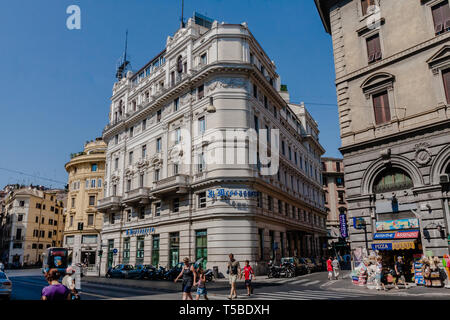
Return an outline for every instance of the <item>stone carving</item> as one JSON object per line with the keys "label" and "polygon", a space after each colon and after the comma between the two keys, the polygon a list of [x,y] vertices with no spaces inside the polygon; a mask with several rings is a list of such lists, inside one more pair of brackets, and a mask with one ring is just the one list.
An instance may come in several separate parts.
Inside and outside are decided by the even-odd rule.
{"label": "stone carving", "polygon": [[217,87],[222,88],[243,88],[247,89],[248,83],[245,79],[237,78],[219,78],[214,81],[210,82],[212,83],[207,87],[207,91],[208,93],[214,91]]}
{"label": "stone carving", "polygon": [[424,165],[428,164],[431,160],[432,156],[431,157],[431,153],[429,150],[430,144],[429,144],[425,142],[423,143],[419,143],[415,145],[415,160],[418,164],[423,165]]}

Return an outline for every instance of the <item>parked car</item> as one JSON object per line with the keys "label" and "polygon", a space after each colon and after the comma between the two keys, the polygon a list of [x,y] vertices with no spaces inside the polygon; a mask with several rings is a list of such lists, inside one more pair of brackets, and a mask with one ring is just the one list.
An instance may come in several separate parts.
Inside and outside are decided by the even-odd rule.
{"label": "parked car", "polygon": [[293,264],[295,271],[295,275],[299,275],[306,274],[307,272],[307,268],[306,264],[296,257],[286,257],[281,259],[281,264],[283,264],[286,262]]}
{"label": "parked car", "polygon": [[135,268],[131,265],[127,264],[119,264],[112,268],[109,268],[105,276],[107,277],[114,278],[128,278],[128,276],[129,272],[133,270]]}
{"label": "parked car", "polygon": [[164,275],[164,279],[172,281],[177,277],[182,270],[183,268],[184,263],[183,262],[179,262],[178,264],[167,271],[166,271]]}
{"label": "parked car", "polygon": [[128,278],[144,279],[148,279],[150,278],[149,274],[152,269],[154,269],[154,267],[150,265],[136,265],[132,271],[131,269],[128,273]]}
{"label": "parked car", "polygon": [[299,258],[300,261],[306,266],[306,270],[309,275],[311,273],[314,272],[315,267],[313,263],[307,258]]}
{"label": "parked car", "polygon": [[12,292],[12,283],[5,273],[4,272],[0,272],[0,297],[9,300]]}

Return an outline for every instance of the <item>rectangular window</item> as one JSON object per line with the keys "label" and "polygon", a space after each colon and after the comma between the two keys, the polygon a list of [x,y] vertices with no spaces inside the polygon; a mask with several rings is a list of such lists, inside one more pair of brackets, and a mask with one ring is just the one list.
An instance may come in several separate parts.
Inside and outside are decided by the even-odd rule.
{"label": "rectangular window", "polygon": [[92,179],[91,182],[90,188],[91,186],[91,188],[95,188],[96,183],[96,179]]}
{"label": "rectangular window", "polygon": [[200,85],[197,90],[198,98],[198,99],[202,99],[204,96],[204,85]]}
{"label": "rectangular window", "polygon": [[336,171],[338,172],[342,171],[341,170],[340,162],[336,162]]}
{"label": "rectangular window", "polygon": [[206,192],[202,192],[198,194],[198,207],[201,208],[205,208],[206,206]]}
{"label": "rectangular window", "polygon": [[179,262],[179,249],[180,239],[179,232],[169,233],[169,263],[170,267],[175,267]]}
{"label": "rectangular window", "polygon": [[158,138],[156,141],[156,152],[161,152],[161,145],[162,147],[161,142],[161,138]]}
{"label": "rectangular window", "polygon": [[88,225],[91,226],[94,224],[94,216],[93,214],[89,214],[88,217]]}
{"label": "rectangular window", "polygon": [[253,86],[253,94],[254,98],[258,99],[256,98],[258,98],[257,86],[255,83]]}
{"label": "rectangular window", "polygon": [[146,130],[146,121],[148,120],[144,119],[142,122],[142,131]]}
{"label": "rectangular window", "polygon": [[132,165],[133,161],[133,151],[130,151],[129,154],[129,165]]}
{"label": "rectangular window", "polygon": [[142,188],[144,187],[144,173],[141,173],[139,177],[139,187]]}
{"label": "rectangular window", "polygon": [[343,204],[345,203],[344,196],[345,195],[343,191],[338,191],[338,194],[339,204]]}
{"label": "rectangular window", "polygon": [[381,49],[380,38],[379,34],[377,34],[367,39],[367,44],[368,60],[369,64],[382,59],[382,54]]}
{"label": "rectangular window", "polygon": [[92,172],[96,172],[98,168],[97,164],[93,163],[95,164],[91,164],[91,170]]}
{"label": "rectangular window", "polygon": [[444,85],[444,86],[446,97],[447,103],[450,104],[450,69],[447,69],[442,72],[443,79]]}
{"label": "rectangular window", "polygon": [[444,1],[436,5],[431,8],[432,12],[435,34],[438,35],[449,30],[450,28],[450,8],[449,3],[448,1]]}
{"label": "rectangular window", "polygon": [[97,185],[99,189],[100,188],[102,187],[102,179],[99,178],[98,181]]}
{"label": "rectangular window", "polygon": [[373,95],[373,104],[375,116],[375,121],[377,125],[385,123],[390,121],[391,120],[389,104],[388,93],[387,91]]}
{"label": "rectangular window", "polygon": [[159,253],[160,239],[159,235],[153,235],[152,238],[152,262],[151,262],[153,266],[157,267],[159,263]]}
{"label": "rectangular window", "polygon": [[125,238],[123,244],[123,262],[124,264],[128,264],[129,263],[130,255],[130,238]]}
{"label": "rectangular window", "polygon": [[207,54],[205,53],[201,55],[200,60],[201,65],[206,65],[207,63]]}
{"label": "rectangular window", "polygon": [[280,200],[278,200],[278,211],[281,215],[283,210],[282,205],[282,201]]}
{"label": "rectangular window", "polygon": [[179,171],[179,165],[176,163],[174,163],[173,168],[173,175],[178,175]]}
{"label": "rectangular window", "polygon": [[154,175],[155,181],[159,181],[160,177],[160,169],[156,169],[155,172],[155,177]]}
{"label": "rectangular window", "polygon": [[73,225],[74,216],[72,215],[71,214],[70,219],[69,226],[72,227]]}
{"label": "rectangular window", "polygon": [[119,158],[115,158],[115,170],[118,170],[119,162]]}
{"label": "rectangular window", "polygon": [[259,132],[259,120],[257,116],[254,116],[254,127],[256,132]]}
{"label": "rectangular window", "polygon": [[144,261],[144,253],[145,237],[143,236],[138,236],[136,240],[136,264],[142,264]]}
{"label": "rectangular window", "polygon": [[155,216],[160,216],[161,212],[161,203],[159,202],[157,203],[155,203]]}
{"label": "rectangular window", "polygon": [[361,0],[362,12],[363,16],[365,16],[368,12],[369,7],[373,5],[375,5],[375,0]]}
{"label": "rectangular window", "polygon": [[94,206],[95,204],[95,196],[89,196],[89,206]]}
{"label": "rectangular window", "polygon": [[18,216],[18,221],[23,221],[23,216],[24,215],[20,214]]}
{"label": "rectangular window", "polygon": [[115,134],[115,143],[117,146],[118,143],[118,139],[119,141],[118,137],[118,133],[116,136]]}
{"label": "rectangular window", "polygon": [[270,196],[268,196],[268,210],[273,211],[274,207],[273,209],[273,198]]}
{"label": "rectangular window", "polygon": [[264,260],[264,229],[258,229],[258,233],[259,237],[258,238],[259,246],[260,260]]}
{"label": "rectangular window", "polygon": [[141,155],[142,159],[145,159],[146,155],[146,151],[147,147],[148,146],[144,145],[143,144],[142,149]]}
{"label": "rectangular window", "polygon": [[206,130],[206,126],[205,117],[203,116],[198,119],[198,122],[199,134],[203,134]]}
{"label": "rectangular window", "polygon": [[96,244],[97,242],[97,235],[83,235],[82,238],[82,243],[85,244]]}
{"label": "rectangular window", "polygon": [[132,138],[134,134],[134,127],[133,126],[129,128],[129,137]]}
{"label": "rectangular window", "polygon": [[202,266],[204,270],[206,270],[207,256],[207,230],[200,230],[196,231],[196,261],[203,258],[202,262]]}
{"label": "rectangular window", "polygon": [[176,98],[174,101],[174,112],[178,111],[179,109],[179,98]]}
{"label": "rectangular window", "polygon": [[173,212],[179,212],[179,206],[180,202],[179,198],[175,198],[173,201]]}
{"label": "rectangular window", "polygon": [[161,120],[161,113],[162,115],[161,109],[157,111],[157,122],[158,124]]}
{"label": "rectangular window", "polygon": [[132,183],[131,179],[128,179],[127,182],[126,189],[128,193],[131,189],[131,183]]}
{"label": "rectangular window", "polygon": [[181,141],[181,128],[177,128],[176,130],[175,128],[175,144],[179,144]]}

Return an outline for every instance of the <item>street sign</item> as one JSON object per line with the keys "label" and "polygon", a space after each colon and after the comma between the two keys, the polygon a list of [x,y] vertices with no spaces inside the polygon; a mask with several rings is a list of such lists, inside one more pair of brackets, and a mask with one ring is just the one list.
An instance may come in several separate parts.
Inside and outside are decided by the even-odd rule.
{"label": "street sign", "polygon": [[339,216],[340,225],[340,229],[341,237],[345,239],[346,238],[348,237],[347,219],[347,217],[345,213],[341,213]]}
{"label": "street sign", "polygon": [[118,251],[115,247],[113,250],[113,254],[116,255],[117,255]]}
{"label": "street sign", "polygon": [[353,220],[353,225],[355,229],[364,229],[365,225],[365,221],[364,218],[356,217],[354,217]]}

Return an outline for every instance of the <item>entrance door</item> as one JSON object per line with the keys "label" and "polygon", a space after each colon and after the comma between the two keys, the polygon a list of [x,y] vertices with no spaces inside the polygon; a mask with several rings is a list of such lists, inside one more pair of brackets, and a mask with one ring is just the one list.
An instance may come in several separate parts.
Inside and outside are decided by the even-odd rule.
{"label": "entrance door", "polygon": [[109,268],[113,266],[114,255],[113,251],[114,247],[114,240],[112,239],[113,240],[108,240],[108,254],[107,267]]}

